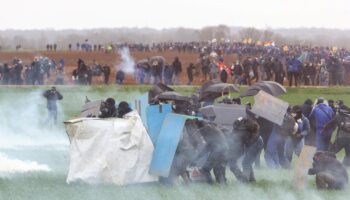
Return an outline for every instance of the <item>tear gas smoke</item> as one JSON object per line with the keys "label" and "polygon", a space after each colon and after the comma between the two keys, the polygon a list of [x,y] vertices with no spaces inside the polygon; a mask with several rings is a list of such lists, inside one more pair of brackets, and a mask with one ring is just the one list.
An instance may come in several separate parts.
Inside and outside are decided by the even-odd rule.
{"label": "tear gas smoke", "polygon": [[134,74],[135,70],[135,62],[133,58],[130,54],[129,48],[125,47],[121,48],[123,49],[118,50],[118,52],[121,58],[121,63],[118,64],[116,70],[120,69],[124,71],[127,74]]}
{"label": "tear gas smoke", "polygon": [[15,173],[21,172],[21,173],[25,172],[36,171],[43,171],[47,172],[52,170],[46,165],[42,164],[38,164],[37,162],[33,161],[24,161],[16,159],[11,159],[6,156],[7,155],[0,154],[0,172]]}
{"label": "tear gas smoke", "polygon": [[[23,146],[58,145],[69,145],[66,137],[61,130],[46,122],[47,113],[46,112],[46,102],[42,95],[42,91],[35,91],[26,95],[13,93],[6,93],[7,97],[0,100],[0,125],[1,129],[0,134],[0,148],[19,148]],[[62,121],[61,108],[59,103],[58,108],[59,117],[58,121]]]}
{"label": "tear gas smoke", "polygon": [[[0,172],[7,173],[38,171],[49,171],[51,170],[47,165],[41,164],[31,159],[19,159],[14,157],[11,152],[18,151],[25,153],[28,148],[39,149],[47,148],[57,150],[68,149],[68,142],[67,138],[63,133],[63,127],[55,126],[46,123],[46,119],[47,115],[46,110],[46,101],[42,95],[42,91],[35,91],[28,93],[24,93],[7,92],[0,100],[0,152]],[[62,113],[61,108],[58,103],[58,112]],[[59,115],[59,120],[62,120],[62,116]]]}

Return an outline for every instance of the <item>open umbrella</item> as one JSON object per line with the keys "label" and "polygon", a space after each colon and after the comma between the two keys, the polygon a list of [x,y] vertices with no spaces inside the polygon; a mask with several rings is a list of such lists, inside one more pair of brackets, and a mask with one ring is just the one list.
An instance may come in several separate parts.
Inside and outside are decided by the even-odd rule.
{"label": "open umbrella", "polygon": [[202,87],[200,93],[200,101],[202,101],[206,99],[214,99],[219,97],[230,92],[239,92],[239,88],[236,85],[232,84],[225,83],[219,82],[214,83],[210,84],[209,83],[206,87]]}
{"label": "open umbrella", "polygon": [[160,62],[160,65],[164,65],[165,63],[165,58],[162,56],[155,56],[151,57],[149,61],[151,62],[149,62],[152,66],[153,64],[154,63],[158,63],[159,64]]}
{"label": "open umbrella", "polygon": [[263,81],[256,83],[251,86],[239,96],[243,97],[248,96],[253,96],[255,95],[261,90],[273,96],[279,96],[286,93],[287,92],[285,88],[285,87],[278,83],[273,81]]}
{"label": "open umbrella", "polygon": [[157,103],[158,101],[158,95],[164,92],[169,91],[173,91],[175,90],[171,88],[164,84],[160,83],[159,83],[155,85],[149,90],[148,94],[149,96],[149,103],[152,104]]}
{"label": "open umbrella", "polygon": [[189,101],[189,98],[178,93],[173,91],[165,91],[167,92],[163,92],[156,97],[160,100],[180,101]]}
{"label": "open umbrella", "polygon": [[140,65],[146,64],[150,61],[147,59],[142,59],[138,61],[137,64]]}
{"label": "open umbrella", "polygon": [[235,92],[239,92],[239,88],[235,85],[234,84],[222,83],[217,83],[219,84],[214,84],[209,86],[209,87],[204,90],[204,93],[208,92],[219,93],[224,93]]}

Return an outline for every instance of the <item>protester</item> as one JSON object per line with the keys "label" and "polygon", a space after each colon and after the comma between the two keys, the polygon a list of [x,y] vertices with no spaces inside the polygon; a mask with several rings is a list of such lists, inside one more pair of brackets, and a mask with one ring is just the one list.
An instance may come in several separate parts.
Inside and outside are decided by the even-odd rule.
{"label": "protester", "polygon": [[172,67],[174,71],[173,78],[173,83],[176,85],[180,84],[180,77],[182,70],[182,65],[178,57],[175,57],[175,58],[172,64]]}
{"label": "protester", "polygon": [[[233,130],[231,134],[226,134],[227,141],[229,146],[228,155],[228,164],[230,169],[238,180],[242,182],[256,182],[255,177],[253,169],[253,163],[255,159],[260,152],[263,148],[263,141],[259,133],[259,126],[255,120],[247,118],[240,118],[234,122],[234,126]],[[243,155],[242,167],[243,171],[239,168],[238,161]]]}
{"label": "protester", "polygon": [[301,153],[302,149],[304,145],[304,138],[309,134],[310,130],[310,125],[309,121],[302,113],[302,108],[299,106],[294,106],[292,109],[292,115],[294,118],[297,124],[297,131],[293,134],[289,136],[288,137],[286,141],[285,148],[285,153],[288,160],[291,164],[293,153],[295,153],[298,157]]}
{"label": "protester", "polygon": [[325,104],[325,100],[322,98],[318,98],[317,101],[316,107],[314,108],[310,114],[310,118],[315,120],[316,130],[316,146],[318,151],[324,151],[328,150],[333,130],[333,129],[328,128],[327,130],[324,130],[325,125],[331,121],[334,116],[334,114],[332,108]]}
{"label": "protester", "polygon": [[187,71],[188,81],[187,85],[192,85],[193,79],[193,71],[195,68],[193,63],[190,63],[188,67],[187,66]]}
{"label": "protester", "polygon": [[320,151],[315,154],[313,158],[313,166],[308,172],[309,175],[316,175],[316,184],[318,189],[344,189],[345,187],[348,183],[348,174],[346,170],[342,164],[337,160],[334,154],[327,152]]}
{"label": "protester", "polygon": [[302,63],[294,56],[293,58],[289,60],[288,65],[288,71],[289,87],[293,86],[292,85],[293,79],[294,79],[295,88],[296,87],[298,86],[299,76],[301,69],[301,65]]}
{"label": "protester", "polygon": [[324,126],[322,132],[324,132],[329,129],[332,130],[337,127],[337,133],[336,138],[334,142],[330,147],[330,151],[337,153],[343,149],[345,150],[345,156],[343,162],[344,166],[350,166],[350,109],[344,105],[341,101],[338,101],[337,106],[338,106],[338,110],[336,116]]}
{"label": "protester", "polygon": [[45,123],[47,124],[52,120],[56,125],[57,121],[57,114],[58,116],[57,109],[57,101],[63,99],[63,97],[56,89],[56,87],[52,87],[51,89],[44,92],[43,95],[47,100],[47,107],[49,114],[49,115]]}
{"label": "protester", "polygon": [[117,115],[117,110],[115,106],[115,100],[112,98],[107,98],[106,100],[101,103],[99,118],[105,118],[116,117]]}
{"label": "protester", "polygon": [[125,77],[125,75],[124,71],[120,69],[120,70],[117,71],[116,76],[116,82],[117,84],[122,85],[124,81]]}

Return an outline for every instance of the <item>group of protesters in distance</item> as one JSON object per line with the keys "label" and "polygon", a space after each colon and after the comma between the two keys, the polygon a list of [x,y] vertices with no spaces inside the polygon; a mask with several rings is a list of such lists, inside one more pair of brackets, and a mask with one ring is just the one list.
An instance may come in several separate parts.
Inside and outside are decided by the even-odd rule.
{"label": "group of protesters in distance", "polygon": [[[107,49],[112,52],[124,48],[129,48],[131,52],[140,51],[147,51],[158,52],[160,56],[164,51],[175,51],[179,55],[171,62],[166,61],[158,63],[144,62],[137,62],[134,74],[126,74],[123,70],[117,70],[115,74],[115,84],[123,84],[127,75],[133,78],[137,84],[155,84],[161,81],[167,85],[201,83],[218,77],[223,82],[229,82],[248,85],[263,80],[269,80],[287,84],[290,86],[307,85],[325,86],[349,84],[350,66],[350,52],[345,49],[337,49],[329,47],[310,47],[297,45],[271,46],[264,46],[253,44],[233,43],[225,42],[221,43],[203,42],[187,42],[142,44],[131,44],[125,43],[110,45],[106,48],[102,45],[91,45],[87,40],[81,44],[77,43],[76,49],[84,51],[103,51]],[[0,62],[0,80],[2,84],[61,84],[64,76],[64,58],[59,61],[60,66],[56,69],[56,63],[53,59],[39,57],[30,64],[25,65],[17,58],[10,64]],[[73,83],[84,84],[92,84],[92,76],[104,77],[102,82],[108,85],[111,71],[107,65],[101,65],[94,61],[89,65],[80,59],[77,63],[77,70],[73,71]],[[179,58],[184,53],[198,54],[198,58],[184,67]],[[58,81],[48,79],[53,70],[58,77]],[[232,63],[225,62],[225,58],[234,56],[236,61]],[[185,72],[188,80],[180,79]],[[50,44],[48,49],[50,52]],[[47,81],[43,80],[47,77]]]}
{"label": "group of protesters in distance", "polygon": [[183,72],[181,63],[177,56],[171,64],[166,62],[161,66],[155,66],[151,63],[141,63],[137,64],[134,78],[139,85],[145,83],[156,84],[155,79],[168,85],[177,84],[187,84],[191,85],[196,78],[199,83],[218,78],[223,82],[231,82],[242,85],[250,85],[254,82],[257,82],[262,80],[275,81],[283,85],[284,82],[288,82],[291,87],[293,82],[295,86],[302,85],[324,86],[337,85],[342,85],[350,83],[348,77],[350,74],[350,54],[344,49],[335,53],[328,49],[318,48],[301,50],[297,48],[291,52],[284,52],[277,48],[273,48],[262,50],[259,55],[255,53],[259,50],[254,48],[250,49],[248,48],[244,54],[239,53],[236,63],[225,63],[224,57],[230,56],[219,50],[213,51],[209,53],[204,50],[199,55],[198,59],[188,65],[186,69],[188,80],[187,82],[179,82],[179,78]]}
{"label": "group of protesters in distance", "polygon": [[0,64],[0,84],[5,85],[41,85],[48,84],[51,77],[53,81],[49,83],[51,84],[64,85],[64,58],[57,61],[51,59],[47,57],[39,57],[35,57],[31,63],[24,64],[22,60],[18,58],[14,58],[10,64],[8,63]]}

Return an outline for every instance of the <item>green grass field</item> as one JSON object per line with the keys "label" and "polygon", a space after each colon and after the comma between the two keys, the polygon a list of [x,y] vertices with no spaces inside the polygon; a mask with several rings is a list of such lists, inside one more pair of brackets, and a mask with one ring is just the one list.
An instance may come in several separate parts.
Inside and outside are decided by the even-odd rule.
{"label": "green grass field", "polygon": [[[123,187],[118,187],[114,185],[88,185],[81,183],[67,184],[65,180],[68,171],[69,159],[69,143],[62,123],[56,126],[45,126],[43,122],[46,117],[46,101],[40,94],[51,87],[40,86],[42,87],[0,87],[0,159],[2,155],[10,160],[18,160],[26,162],[34,162],[47,165],[52,171],[22,172],[0,172],[0,200],[20,200],[83,199],[99,200],[110,199],[145,199],[149,200],[172,199],[261,199],[265,200],[274,199],[298,200],[303,199],[330,199],[334,200],[348,199],[350,195],[350,187],[343,191],[316,191],[313,177],[309,177],[309,187],[304,190],[296,190],[293,186],[293,170],[268,170],[263,163],[262,169],[256,169],[257,184],[245,185],[238,183],[232,175],[228,172],[229,183],[225,186],[200,184],[169,186],[162,186],[157,184],[147,185],[138,185]],[[113,97],[119,101],[124,100],[131,101],[137,96],[146,92],[150,88],[146,86],[116,86],[95,86],[91,87],[79,86],[67,86],[57,87],[64,97],[60,104],[60,121],[66,120],[79,113],[81,105],[85,102],[85,96],[94,99]],[[342,99],[350,106],[350,88],[340,87],[338,88],[294,88],[288,89],[288,93],[280,98],[292,104],[302,104],[307,98],[314,99],[321,96],[327,99]],[[196,87],[175,87],[176,91],[188,95],[195,91]],[[244,98],[243,102],[248,101],[252,102],[253,98]],[[239,96],[236,92],[230,96]],[[339,158],[343,157],[340,153]]]}

